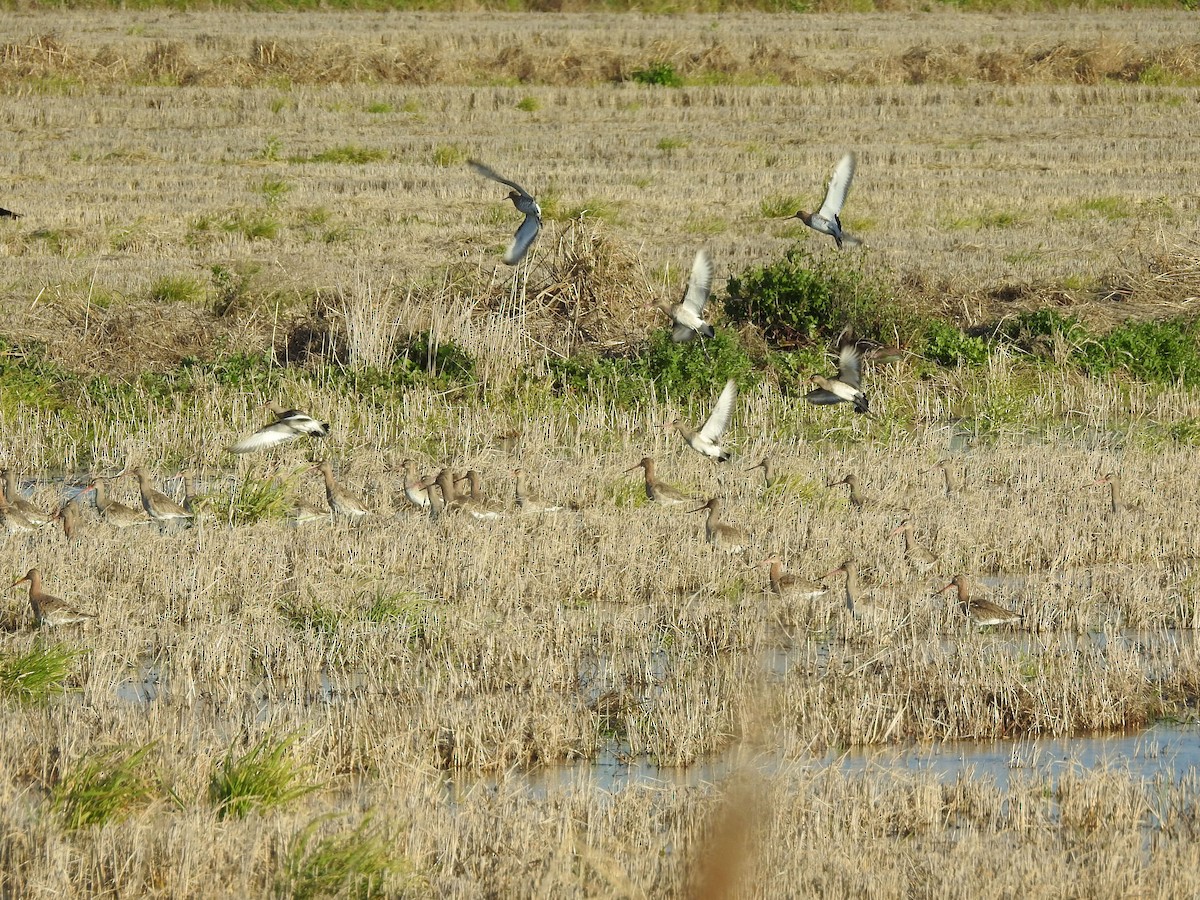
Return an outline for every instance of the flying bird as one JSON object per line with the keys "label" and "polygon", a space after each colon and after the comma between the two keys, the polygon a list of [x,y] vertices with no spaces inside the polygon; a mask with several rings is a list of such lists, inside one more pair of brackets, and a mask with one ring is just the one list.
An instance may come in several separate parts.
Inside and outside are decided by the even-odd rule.
{"label": "flying bird", "polygon": [[839,337],[838,375],[832,379],[819,375],[813,375],[811,380],[817,387],[805,394],[807,401],[816,405],[827,405],[842,402],[851,402],[858,413],[869,413],[868,398],[861,388],[861,354],[854,341],[850,329],[846,328]]}
{"label": "flying bird", "polygon": [[796,213],[794,218],[798,218],[810,228],[820,233],[832,236],[838,248],[842,248],[844,241],[855,245],[862,241],[843,232],[840,215],[843,206],[854,175],[856,160],[853,153],[847,153],[838,163],[831,178],[824,201],[818,212],[812,213],[802,210]]}
{"label": "flying bird", "polygon": [[17,219],[21,218],[21,214],[12,211],[5,208],[0,208],[0,218],[8,218]]}
{"label": "flying bird", "polygon": [[715,335],[714,327],[703,319],[703,312],[710,294],[713,272],[713,265],[706,251],[702,249],[695,256],[687,287],[681,302],[673,307],[665,301],[658,304],[658,308],[667,314],[673,322],[672,340],[677,343],[689,342],[698,335],[712,339]]}
{"label": "flying bird", "polygon": [[524,258],[540,230],[542,224],[541,209],[534,197],[518,184],[501,176],[483,163],[473,159],[468,161],[468,165],[479,175],[507,186],[511,189],[508,196],[518,211],[524,213],[525,217],[515,234],[513,240],[502,258],[503,262],[509,265],[516,265]]}
{"label": "flying bird", "polygon": [[734,379],[729,379],[720,395],[712,412],[698,433],[681,420],[677,419],[671,423],[692,449],[721,462],[731,459],[731,453],[719,444],[720,438],[728,426],[737,394],[737,388]]}
{"label": "flying bird", "polygon": [[330,426],[296,409],[286,409],[272,401],[264,405],[275,417],[275,421],[267,425],[230,447],[229,452],[236,454],[241,454],[259,451],[293,440],[304,435],[323,438],[329,434]]}

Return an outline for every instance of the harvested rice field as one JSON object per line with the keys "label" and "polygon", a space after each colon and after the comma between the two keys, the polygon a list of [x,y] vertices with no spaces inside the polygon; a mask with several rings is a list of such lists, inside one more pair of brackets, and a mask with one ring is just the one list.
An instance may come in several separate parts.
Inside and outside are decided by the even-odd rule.
{"label": "harvested rice field", "polygon": [[[0,206],[19,215],[0,219],[0,465],[13,473],[0,533],[0,607],[0,896],[393,897],[1195,896],[1200,890],[1196,707],[1200,674],[1200,553],[1194,485],[1200,476],[1200,345],[1191,311],[1200,292],[1199,46],[1188,10],[760,14],[6,11],[0,47]],[[657,302],[678,302],[699,248],[715,261],[710,338],[676,345]],[[834,374],[833,346],[853,325],[871,412],[806,403],[810,375]],[[792,216],[820,204],[836,162],[850,150],[858,162],[841,221],[863,244],[842,250]],[[528,189],[542,206],[542,231],[519,266],[499,261],[521,219],[503,188],[471,171],[476,158]],[[723,464],[691,451],[670,423],[704,424],[728,378],[737,385]],[[274,419],[272,400],[329,424],[329,433],[236,455],[228,449]],[[465,472],[478,472],[480,496],[432,515],[405,495],[446,499]],[[671,506],[648,497],[643,457],[686,501]],[[708,499],[719,499],[726,547],[710,544]],[[770,558],[814,589],[772,579]],[[43,527],[19,515],[20,500],[50,518]],[[441,489],[411,483],[446,470]]]}

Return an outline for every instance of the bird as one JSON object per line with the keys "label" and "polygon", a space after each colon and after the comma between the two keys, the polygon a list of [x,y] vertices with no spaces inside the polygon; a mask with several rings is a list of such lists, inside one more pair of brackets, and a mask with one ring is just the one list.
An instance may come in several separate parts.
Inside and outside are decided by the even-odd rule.
{"label": "bird", "polygon": [[88,488],[82,492],[80,496],[94,490],[96,507],[105,521],[117,528],[124,528],[149,523],[153,521],[134,508],[125,505],[108,497],[103,478],[95,477],[90,483]]}
{"label": "bird", "polygon": [[150,517],[161,524],[167,524],[173,521],[191,519],[194,515],[172,499],[153,487],[148,474],[140,467],[134,467],[115,476],[128,475],[137,479],[143,508]]}
{"label": "bird", "polygon": [[325,485],[327,501],[332,514],[346,518],[356,524],[369,514],[370,510],[359,500],[337,483],[334,479],[330,460],[324,460],[308,470],[322,473]]}
{"label": "bird", "polygon": [[52,521],[52,516],[44,512],[22,497],[16,482],[15,471],[11,468],[6,468],[3,473],[4,479],[4,494],[10,508],[14,509],[23,515],[28,522],[36,528],[43,526]]}
{"label": "bird", "polygon": [[844,574],[846,578],[845,595],[846,606],[853,618],[860,621],[867,618],[877,618],[887,616],[886,608],[875,602],[866,598],[861,592],[858,581],[856,562],[852,559],[848,559],[838,567],[823,575],[822,579],[838,574]]}
{"label": "bird", "polygon": [[181,472],[184,488],[183,508],[195,517],[200,515],[208,508],[208,500],[196,492],[196,486],[197,480],[188,472]]}
{"label": "bird", "polygon": [[414,508],[421,510],[429,510],[431,501],[428,490],[422,478],[418,475],[416,461],[410,458],[405,458],[402,463],[404,470],[404,481],[403,492],[406,499]]}
{"label": "bird", "polygon": [[441,516],[445,509],[445,496],[442,491],[440,483],[436,480],[436,476],[430,476],[423,480],[422,485],[430,501],[429,510],[431,521],[437,521]]}
{"label": "bird", "polygon": [[505,264],[516,265],[524,258],[539,232],[542,225],[542,213],[540,207],[534,197],[517,183],[501,176],[489,167],[478,160],[470,159],[467,163],[475,173],[512,188],[507,196],[513,203],[517,210],[525,215],[502,259]]}
{"label": "bird", "polygon": [[31,568],[24,577],[17,580],[9,587],[12,589],[25,582],[29,583],[29,599],[36,623],[40,626],[58,626],[84,622],[97,618],[96,614],[83,612],[72,607],[61,599],[44,592],[42,588],[42,577],[39,569]]}
{"label": "bird", "polygon": [[764,456],[760,463],[746,470],[748,472],[761,468],[764,472],[764,476],[765,488],[770,489],[775,485],[776,481],[773,470],[773,464],[770,456]]}
{"label": "bird", "polygon": [[950,460],[944,459],[937,462],[930,471],[939,470],[943,473],[945,493],[947,497],[953,496],[959,489],[958,479],[953,471]]}
{"label": "bird", "polygon": [[687,343],[698,335],[708,339],[715,336],[714,327],[703,319],[703,312],[709,297],[713,274],[713,265],[706,251],[702,249],[696,253],[687,287],[681,302],[673,307],[665,301],[658,303],[658,308],[667,314],[673,323],[672,340],[676,343]]}
{"label": "bird", "polygon": [[0,208],[0,218],[7,218],[18,219],[23,216],[6,208]]}
{"label": "bird", "polygon": [[242,454],[264,450],[306,435],[321,438],[328,436],[330,429],[329,424],[316,419],[299,410],[293,409],[286,409],[273,400],[263,405],[276,418],[273,422],[263,427],[230,447],[229,452],[236,454]]}
{"label": "bird", "polygon": [[518,467],[512,471],[515,478],[515,499],[518,509],[523,513],[527,514],[556,512],[562,510],[562,506],[546,502],[529,486],[527,476],[523,468]]}
{"label": "bird", "polygon": [[836,377],[831,379],[815,374],[810,379],[817,387],[807,393],[805,397],[808,402],[817,405],[825,405],[846,402],[852,403],[857,413],[869,413],[868,398],[861,388],[861,354],[856,345],[850,329],[846,328],[839,337],[838,346],[838,371]]}
{"label": "bird", "polygon": [[1021,622],[1025,616],[1003,607],[987,599],[970,597],[967,576],[959,574],[938,591],[939,594],[951,588],[957,588],[957,599],[965,614],[980,626],[989,626]]}
{"label": "bird", "polygon": [[705,528],[705,537],[709,544],[728,553],[739,553],[744,549],[749,540],[749,536],[744,529],[721,521],[722,502],[716,498],[711,498],[704,505],[688,512],[697,512],[708,511]]}
{"label": "bird", "polygon": [[69,540],[73,539],[78,528],[80,519],[77,505],[73,498],[64,503],[62,507],[54,514],[53,518],[61,522],[64,535]]}
{"label": "bird", "polygon": [[[1117,516],[1130,508],[1124,501],[1121,490],[1120,479],[1116,473],[1110,473],[1094,480],[1093,486],[1108,484],[1110,491],[1111,515]],[[1133,505],[1132,509],[1141,510],[1141,502]]]}
{"label": "bird", "polygon": [[803,599],[814,599],[828,593],[828,588],[819,582],[807,580],[791,573],[784,572],[782,560],[777,556],[769,556],[762,561],[761,565],[770,565],[769,574],[770,590],[781,597],[797,597]]}
{"label": "bird", "polygon": [[631,471],[638,468],[643,468],[645,477],[645,490],[647,499],[663,506],[670,506],[694,502],[698,499],[685,493],[672,485],[657,479],[655,472],[655,462],[652,457],[646,456],[640,462],[625,471]]}
{"label": "bird", "polygon": [[833,487],[845,485],[849,487],[849,502],[855,508],[860,510],[872,502],[870,498],[861,493],[857,477],[853,474],[848,474],[840,480],[828,482],[827,487]]}
{"label": "bird", "polygon": [[679,418],[671,423],[691,448],[720,462],[728,461],[733,454],[720,445],[719,441],[729,422],[737,395],[737,387],[734,379],[729,379],[721,393],[712,412],[700,430],[695,432]]}
{"label": "bird", "polygon": [[305,524],[328,518],[328,513],[305,500],[297,499],[287,513],[286,517],[290,525],[294,527],[299,527]]}
{"label": "bird", "polygon": [[0,526],[6,533],[13,534],[32,531],[36,528],[19,510],[9,506],[2,492],[0,492]]}
{"label": "bird", "polygon": [[470,485],[470,493],[468,497],[463,498],[462,508],[476,518],[484,520],[495,520],[503,517],[506,508],[504,504],[494,500],[489,500],[484,496],[482,488],[482,477],[477,470],[471,469],[457,481],[467,481]]}
{"label": "bird", "polygon": [[844,242],[858,245],[861,241],[843,232],[840,215],[843,206],[855,172],[856,156],[851,152],[844,155],[836,166],[828,186],[827,192],[819,211],[812,213],[802,210],[793,215],[810,228],[820,233],[832,236],[838,248],[842,248]]}
{"label": "bird", "polygon": [[913,523],[911,518],[907,518],[890,533],[890,537],[903,533],[905,544],[905,557],[912,566],[921,571],[928,571],[935,566],[939,558],[926,548],[917,543],[913,531]]}

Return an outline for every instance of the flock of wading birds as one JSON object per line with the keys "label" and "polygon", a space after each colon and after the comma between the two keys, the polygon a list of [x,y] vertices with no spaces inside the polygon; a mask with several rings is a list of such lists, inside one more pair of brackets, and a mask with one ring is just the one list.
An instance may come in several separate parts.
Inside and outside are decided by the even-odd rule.
{"label": "flock of wading birds", "polygon": [[[111,476],[93,478],[86,488],[51,514],[41,511],[21,494],[12,468],[4,471],[4,489],[0,497],[0,526],[9,534],[31,531],[58,520],[69,539],[78,525],[80,500],[92,494],[100,517],[118,529],[155,522],[163,526],[192,520],[199,512],[191,480],[185,477],[182,505],[154,487],[146,470],[133,466]],[[508,507],[483,495],[480,473],[473,469],[459,478],[447,467],[428,477],[419,476],[414,460],[404,460],[404,496],[410,505],[435,517],[457,513],[483,520],[501,519]],[[837,341],[837,373],[831,376],[814,375],[806,400],[819,406],[849,402],[858,413],[870,414],[868,399],[860,384],[863,358],[885,362],[900,355],[896,348],[863,345],[845,328]],[[671,321],[673,341],[681,343],[715,336],[714,327],[703,318],[714,271],[706,251],[698,251],[680,304],[658,304]],[[228,449],[233,455],[263,451],[302,437],[320,438],[329,435],[330,425],[296,409],[286,409],[272,401],[264,405],[274,420]],[[848,152],[837,164],[818,212],[799,211],[795,216],[815,231],[832,237],[838,248],[861,242],[843,231],[839,216],[855,172],[855,156]],[[719,462],[729,461],[731,453],[721,444],[737,398],[736,383],[728,380],[706,422],[697,430],[681,420],[668,423],[693,450]],[[524,216],[502,260],[515,266],[524,259],[542,227],[541,209],[530,192],[475,159],[467,163],[475,173],[511,188],[507,196]],[[332,516],[356,523],[371,514],[371,509],[336,481],[327,459],[310,468],[323,476],[329,513],[299,502],[289,516],[296,525]],[[10,587],[28,583],[30,603],[37,625],[56,626],[85,622],[95,617],[44,591],[40,571],[35,567]],[[743,553],[750,541],[744,529],[723,520],[721,500],[712,498],[690,512],[707,512],[705,537],[714,548],[730,553]],[[970,594],[966,577],[959,574],[940,590],[955,588],[963,613],[981,626],[1020,622],[1022,615]],[[803,599],[823,596],[828,590],[824,584],[784,572],[781,558],[771,555],[761,562],[769,567],[770,591]],[[653,458],[647,456],[627,471],[642,468],[647,500],[663,506],[692,505],[700,501],[657,477]],[[564,507],[544,501],[531,489],[523,469],[514,469],[516,509],[525,514],[553,514]],[[861,597],[853,559],[820,577],[844,574],[846,608],[857,618],[877,612]],[[912,521],[906,518],[892,533],[904,535],[906,557],[917,570],[928,571],[937,564],[937,557],[915,541]],[[137,479],[143,512],[108,497],[106,481],[128,475]],[[865,502],[854,474],[829,484],[849,486],[851,505],[861,508]],[[775,484],[771,461],[766,457],[753,469],[763,469],[768,488]],[[1114,475],[1096,482],[1111,484],[1114,511],[1120,502]],[[953,489],[951,472],[941,463],[949,491]],[[0,217],[20,217],[2,208]],[[465,493],[457,489],[464,481],[470,485]]]}

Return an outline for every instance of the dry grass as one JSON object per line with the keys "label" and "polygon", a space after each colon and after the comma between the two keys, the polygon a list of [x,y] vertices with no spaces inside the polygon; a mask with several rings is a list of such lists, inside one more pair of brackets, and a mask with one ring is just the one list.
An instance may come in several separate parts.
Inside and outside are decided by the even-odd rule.
{"label": "dry grass", "polygon": [[[528,374],[579,347],[617,349],[662,324],[647,302],[678,295],[696,245],[708,244],[724,273],[774,256],[796,233],[760,216],[764,197],[819,194],[841,147],[862,148],[849,222],[871,241],[871,263],[901,272],[902,300],[946,309],[968,324],[1049,295],[1076,310],[1178,311],[1200,292],[1195,244],[1197,169],[1186,147],[1191,89],[1109,83],[1131,60],[1089,15],[1016,19],[1002,40],[973,17],[936,18],[965,30],[962,53],[908,53],[930,21],[866,16],[853,33],[811,16],[796,51],[817,72],[804,90],[727,84],[669,89],[599,84],[561,62],[565,44],[605,33],[592,65],[669,55],[687,75],[744,74],[750,46],[788,21],[723,16],[703,62],[683,62],[708,20],[538,19],[536,44],[522,18],[477,19],[433,20],[380,43],[394,16],[112,16],[86,15],[0,53],[0,109],[15,131],[0,151],[22,219],[1,226],[3,337],[81,386],[62,409],[28,400],[0,403],[3,462],[35,477],[34,501],[57,508],[64,475],[144,462],[170,492],[183,465],[197,473],[214,514],[188,530],[116,532],[87,510],[74,542],[52,529],[0,539],[0,573],[42,568],[50,592],[101,615],[97,625],[54,635],[67,694],[0,703],[0,894],[113,892],[178,897],[369,889],[407,896],[714,896],[738,882],[746,895],[1035,896],[1072,884],[1087,895],[1195,894],[1196,777],[1144,782],[1120,771],[1021,774],[1004,790],[984,779],[844,773],[825,754],[849,746],[1120,731],[1194,709],[1200,665],[1190,634],[1200,617],[1193,488],[1200,466],[1184,425],[1200,420],[1200,398],[1189,390],[1091,381],[1005,359],[918,380],[910,363],[867,375],[877,419],[799,405],[767,384],[743,391],[732,431],[742,461],[772,454],[787,486],[764,494],[759,475],[703,461],[661,423],[703,417],[712,395],[622,403],[602,390],[554,396]],[[400,493],[403,458],[483,472],[488,493],[511,499],[516,464],[543,496],[580,509],[489,523],[411,513]],[[280,477],[289,496],[322,502],[320,481],[301,472],[318,453],[377,513],[360,526],[228,525],[231,497]],[[683,769],[727,753],[740,786],[529,789],[523,773],[615,753]],[[69,829],[50,811],[74,773],[95,771],[114,747],[154,747],[153,765],[123,821]],[[222,818],[209,793],[214,771],[282,738],[303,790],[278,806]],[[697,496],[718,496],[753,544],[741,559],[709,551],[700,517],[644,504],[632,464],[644,455]],[[880,617],[854,622],[839,595],[804,603],[769,596],[759,559],[775,553],[810,578],[853,556]],[[458,164],[468,155],[484,156],[540,195],[548,220],[527,268],[496,265],[514,225],[512,208]],[[267,457],[232,460],[222,449],[256,426],[268,395],[302,406],[335,426],[321,447],[292,444]],[[1026,616],[1027,630],[978,633],[936,589],[962,571]],[[1048,53],[1043,72],[973,83],[985,43],[1018,46],[1026,28],[1093,54]],[[378,373],[412,349],[461,348],[475,365],[464,385],[423,377],[401,392]],[[0,658],[21,661],[39,646],[23,594],[11,593],[0,621]],[[195,366],[185,391],[166,390],[145,371],[180,377],[182,358],[227,359],[264,354],[292,366],[237,373]],[[911,571],[891,530],[904,514],[941,560],[926,578]],[[1178,16],[1140,13],[1137,54],[1177,49]],[[528,63],[532,85],[476,85],[478,61],[507,51],[497,71]],[[404,82],[396,59],[437,48],[428,86]],[[859,513],[825,483],[850,471],[876,502]],[[1119,471],[1131,509],[1114,520],[1095,476]],[[948,499],[933,464],[949,455],[966,486]],[[1122,287],[1119,304],[1077,286],[1087,280]],[[498,434],[522,430],[512,455],[496,449]],[[22,13],[32,35],[48,31],[43,14]],[[110,373],[111,396],[78,375]],[[1121,139],[1097,137],[1119,114]],[[312,23],[343,34],[336,49]],[[136,505],[126,479],[113,492]]]}

